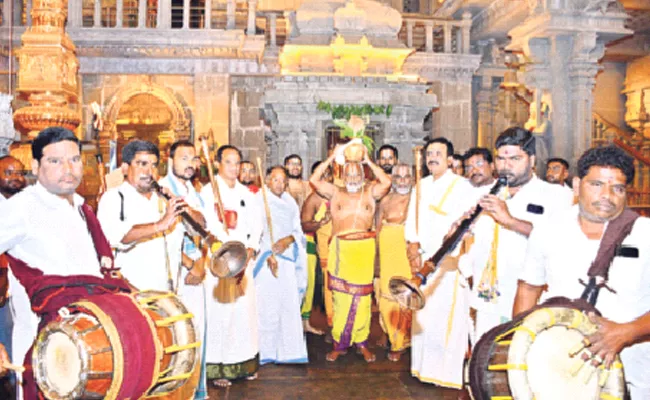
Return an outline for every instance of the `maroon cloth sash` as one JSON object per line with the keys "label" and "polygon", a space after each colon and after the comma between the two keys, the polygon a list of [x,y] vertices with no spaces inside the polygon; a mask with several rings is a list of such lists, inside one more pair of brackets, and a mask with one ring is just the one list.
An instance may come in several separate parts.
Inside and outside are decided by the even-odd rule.
{"label": "maroon cloth sash", "polygon": [[627,208],[617,217],[608,223],[606,230],[603,235],[597,254],[588,271],[588,276],[593,277],[600,276],[607,280],[610,266],[616,254],[617,249],[631,232],[636,220],[641,215]]}
{"label": "maroon cloth sash", "polygon": [[[13,274],[24,287],[29,297],[32,310],[42,318],[39,324],[39,330],[57,317],[57,310],[69,304],[99,294],[123,292],[132,292],[126,280],[110,276],[112,272],[117,271],[113,266],[113,258],[110,245],[101,229],[101,225],[90,207],[84,203],[81,209],[94,245],[104,278],[87,275],[65,276],[47,275],[42,271],[8,254],[6,256]],[[24,363],[26,370],[23,374],[23,381],[24,399],[39,399],[38,391],[31,366],[31,348],[26,355]]]}

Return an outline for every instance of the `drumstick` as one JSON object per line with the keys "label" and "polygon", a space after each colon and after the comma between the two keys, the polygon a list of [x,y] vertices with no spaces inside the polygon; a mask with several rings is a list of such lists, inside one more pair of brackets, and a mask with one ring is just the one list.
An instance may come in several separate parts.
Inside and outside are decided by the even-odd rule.
{"label": "drumstick", "polygon": [[215,178],[212,165],[208,147],[207,146],[207,138],[201,137],[202,148],[207,164],[208,173],[212,187],[213,191],[214,198],[214,202],[217,206],[217,213],[223,224],[223,228],[227,236],[229,233],[227,223],[225,218],[223,205],[220,194],[220,191]]}
{"label": "drumstick", "polygon": [[2,366],[5,369],[11,370],[16,372],[18,373],[22,373],[25,371],[25,367],[20,365],[16,365],[8,362],[4,362]]}
{"label": "drumstick", "polygon": [[[268,203],[267,194],[267,187],[264,178],[263,170],[262,170],[260,157],[257,157],[257,164],[259,176],[262,178],[261,181],[263,199],[265,208],[265,212],[268,226],[272,252],[273,252],[272,248],[274,243],[275,243],[274,239],[273,230],[272,219]],[[271,269],[272,274],[277,278],[277,270]],[[274,257],[274,252],[270,257]]]}

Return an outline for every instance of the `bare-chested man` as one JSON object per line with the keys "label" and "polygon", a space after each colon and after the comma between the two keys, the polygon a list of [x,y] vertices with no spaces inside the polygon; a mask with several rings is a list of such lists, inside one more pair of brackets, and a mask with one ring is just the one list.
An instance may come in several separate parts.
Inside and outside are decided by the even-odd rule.
{"label": "bare-chested man", "polygon": [[403,353],[410,345],[411,314],[409,310],[400,307],[391,296],[389,290],[389,282],[392,277],[399,276],[409,279],[411,278],[411,269],[406,253],[406,245],[404,233],[404,224],[406,220],[412,184],[411,166],[404,164],[398,164],[392,171],[392,191],[381,200],[376,215],[376,229],[378,235],[379,274],[380,290],[377,296],[379,306],[381,327],[387,336],[390,343],[390,351],[387,358],[391,361],[398,361]]}
{"label": "bare-chested man", "polygon": [[[304,332],[320,335],[325,333],[309,324],[313,302],[315,285],[316,265],[320,262],[325,280],[323,289],[328,326],[332,326],[332,295],[327,284],[327,261],[329,241],[332,233],[331,215],[329,211],[329,201],[316,192],[312,192],[305,201],[301,213],[301,220],[302,228],[307,238],[308,284],[301,310]],[[333,183],[332,168],[328,167],[322,177],[325,182]],[[312,174],[321,162],[317,161],[311,168]]]}
{"label": "bare-chested man", "polygon": [[330,209],[333,229],[328,260],[329,286],[333,292],[334,310],[332,334],[335,348],[327,355],[327,361],[334,361],[354,343],[368,363],[375,361],[375,356],[367,347],[371,315],[371,296],[373,289],[375,246],[374,235],[371,231],[377,201],[387,193],[391,184],[391,180],[380,167],[369,160],[366,150],[364,154],[363,163],[367,164],[377,179],[375,183],[364,185],[363,169],[361,163],[345,163],[343,170],[344,188],[340,188],[322,179],[323,174],[337,155],[342,153],[344,146],[338,146],[330,157],[323,163],[318,166],[310,178],[310,182],[322,197],[330,200]]}

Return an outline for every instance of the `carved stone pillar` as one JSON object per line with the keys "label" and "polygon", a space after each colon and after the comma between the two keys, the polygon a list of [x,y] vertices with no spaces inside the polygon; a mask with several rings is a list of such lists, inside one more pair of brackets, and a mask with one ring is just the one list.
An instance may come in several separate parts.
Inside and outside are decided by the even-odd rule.
{"label": "carved stone pillar", "polygon": [[531,16],[520,25],[509,32],[513,42],[506,49],[523,53],[523,64],[520,70],[520,81],[536,93],[537,103],[543,98],[551,108],[550,119],[544,126],[539,120],[536,130],[545,130],[537,133],[548,139],[549,156],[564,157],[573,165],[583,152],[591,146],[592,131],[592,92],[595,82],[595,77],[600,68],[598,62],[603,56],[606,43],[631,33],[624,25],[627,16],[617,1],[605,1],[596,7],[591,2],[580,0],[569,2],[553,2],[529,1]]}
{"label": "carved stone pillar", "polygon": [[235,0],[227,0],[226,7],[226,16],[227,20],[226,25],[226,29],[230,30],[235,29],[236,26],[235,21]]}
{"label": "carved stone pillar", "polygon": [[433,21],[426,21],[425,24],[425,30],[426,48],[426,52],[433,52]]}
{"label": "carved stone pillar", "polygon": [[102,26],[101,25],[101,0],[95,0],[94,6],[93,21],[93,27],[97,28]]}
{"label": "carved stone pillar", "polygon": [[407,20],[406,22],[407,30],[407,47],[412,48],[413,46],[413,30],[415,25],[415,21],[411,20]]}
{"label": "carved stone pillar", "polygon": [[[116,3],[116,28],[122,28],[123,26],[123,0],[117,0]],[[157,26],[159,26],[160,11],[159,9],[158,16]],[[158,6],[160,9],[160,2]]]}
{"label": "carved stone pillar", "polygon": [[[256,35],[256,14],[257,0],[248,0],[247,31],[247,35]],[[274,13],[271,18],[272,22],[272,35],[275,31],[275,22],[276,16]]]}
{"label": "carved stone pillar", "polygon": [[211,25],[212,7],[212,1],[210,0],[205,0],[204,11],[204,16],[205,14],[204,21],[204,28],[207,29],[211,29]]}
{"label": "carved stone pillar", "polygon": [[141,28],[145,28],[146,26],[147,14],[147,0],[138,0],[138,27]]}
{"label": "carved stone pillar", "polygon": [[79,112],[68,108],[68,103],[76,103],[78,94],[77,76],[79,64],[75,54],[75,48],[64,28],[67,11],[67,0],[35,0],[32,15],[34,24],[26,30],[22,37],[22,47],[18,52],[19,66],[17,91],[32,104],[15,111],[14,120],[21,132],[33,137],[41,130],[50,126],[61,126],[74,130],[80,123]]}
{"label": "carved stone pillar", "polygon": [[183,26],[182,24],[183,29],[187,29],[189,28],[189,24],[191,8],[191,4],[190,0],[183,0]]}
{"label": "carved stone pillar", "polygon": [[158,20],[157,27],[164,29],[171,29],[171,0],[158,0]]}
{"label": "carved stone pillar", "polygon": [[492,109],[491,105],[492,85],[493,80],[491,76],[482,76],[480,84],[481,87],[477,94],[476,98],[478,115],[477,142],[477,146],[481,147],[492,148],[494,140],[492,129]]}
{"label": "carved stone pillar", "polygon": [[269,17],[270,33],[270,46],[274,49],[277,45],[277,16],[275,13],[271,13],[268,17]]}

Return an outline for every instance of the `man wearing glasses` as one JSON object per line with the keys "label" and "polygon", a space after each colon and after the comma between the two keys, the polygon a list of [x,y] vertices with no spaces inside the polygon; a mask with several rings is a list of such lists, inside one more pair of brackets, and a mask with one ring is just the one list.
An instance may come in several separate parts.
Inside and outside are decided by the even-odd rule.
{"label": "man wearing glasses", "polygon": [[477,200],[488,193],[495,180],[494,175],[494,166],[492,153],[486,148],[476,147],[470,149],[463,155],[465,176],[475,190]]}

